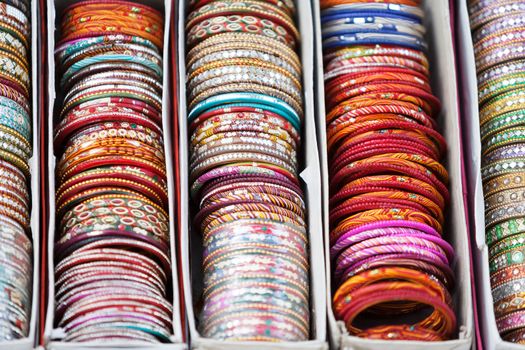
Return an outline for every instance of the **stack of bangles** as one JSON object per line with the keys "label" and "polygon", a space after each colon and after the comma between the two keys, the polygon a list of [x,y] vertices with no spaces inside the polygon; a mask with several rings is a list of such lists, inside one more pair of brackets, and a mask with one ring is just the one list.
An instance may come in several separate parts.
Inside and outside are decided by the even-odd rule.
{"label": "stack of bangles", "polygon": [[481,142],[482,175],[485,204],[485,217],[486,241],[489,251],[490,280],[497,328],[504,341],[525,344],[525,132],[525,52],[523,48],[525,44],[525,1],[469,0],[469,9],[478,82],[480,136]]}
{"label": "stack of bangles", "polygon": [[303,111],[301,62],[297,54],[300,37],[294,20],[296,9],[293,0],[190,0],[186,28],[188,53],[186,57],[190,162],[189,188],[198,213],[193,218],[193,230],[203,236],[203,261],[204,287],[199,329],[203,337],[234,341],[301,341],[309,339],[309,269],[305,203],[298,175],[300,170],[298,155],[301,145]]}
{"label": "stack of bangles", "polygon": [[440,102],[431,92],[422,10],[418,0],[321,0],[322,39],[325,73],[327,146],[329,163],[330,205],[329,213],[331,257],[335,287],[333,310],[337,319],[343,321],[350,335],[373,339],[433,341],[448,340],[456,335],[456,319],[451,296],[454,281],[451,265],[454,259],[454,249],[443,238],[444,213],[449,199],[447,171],[440,161],[446,151],[446,144],[438,129],[436,118],[440,109]]}
{"label": "stack of bangles", "polygon": [[64,342],[124,342],[135,341],[149,343],[169,342],[172,334],[171,274],[167,183],[162,123],[162,62],[164,14],[139,2],[116,0],[88,0],[73,3],[64,10],[61,25],[57,30],[60,39],[56,46],[57,90],[61,92],[57,99],[54,135],[54,147],[56,158],[56,220],[55,273],[56,326],[64,331]]}
{"label": "stack of bangles", "polygon": [[0,341],[10,341],[28,337],[31,311],[32,289],[33,252],[30,225],[31,209],[30,172],[29,161],[32,155],[31,70],[31,41],[30,2],[26,0],[9,1],[0,1],[0,212],[0,309]]}

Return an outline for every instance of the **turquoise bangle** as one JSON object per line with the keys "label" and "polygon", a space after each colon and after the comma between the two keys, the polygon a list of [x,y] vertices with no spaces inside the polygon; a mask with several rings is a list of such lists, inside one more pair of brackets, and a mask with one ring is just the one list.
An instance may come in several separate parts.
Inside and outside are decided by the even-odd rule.
{"label": "turquoise bangle", "polygon": [[143,326],[137,325],[130,325],[132,324],[124,326],[115,325],[114,327],[119,328],[124,328],[128,329],[141,331],[152,335],[163,340],[165,342],[170,342],[170,338],[163,334],[152,329]]}
{"label": "turquoise bangle", "polygon": [[22,115],[14,112],[5,107],[0,107],[0,124],[16,131],[20,134],[31,144],[31,125],[29,120]]}
{"label": "turquoise bangle", "polygon": [[135,36],[131,38],[131,41],[121,40],[126,36],[120,35],[111,35],[107,36],[102,36],[84,39],[82,39],[70,44],[68,43],[63,44],[62,48],[58,48],[55,52],[62,63],[66,57],[76,53],[93,45],[102,43],[106,43],[114,39],[115,43],[128,43],[126,42],[142,45],[154,50],[158,51],[158,48],[149,40],[138,37]]}
{"label": "turquoise bangle", "polygon": [[[255,103],[234,103],[232,104],[228,104],[228,108],[244,107],[248,107],[253,108],[264,110],[274,113],[284,118],[289,122],[290,122],[295,129],[300,132],[301,131],[300,126],[300,121],[293,119],[292,120],[278,109],[271,106]],[[224,106],[219,106],[217,107],[211,108],[205,111],[209,112],[221,109],[224,109]],[[199,116],[195,114],[192,119],[188,118],[190,123]]]}
{"label": "turquoise bangle", "polygon": [[162,69],[160,66],[149,60],[141,57],[129,55],[117,54],[112,54],[108,55],[101,55],[87,58],[75,63],[66,71],[61,80],[61,86],[77,71],[90,65],[102,62],[113,61],[122,61],[135,63],[143,65],[153,70],[160,77],[162,77]]}
{"label": "turquoise bangle", "polygon": [[21,114],[29,120],[31,119],[26,109],[18,103],[15,101],[9,98],[4,96],[0,96],[0,106],[2,106],[8,108],[15,111],[16,113],[20,113]]}
{"label": "turquoise bangle", "polygon": [[[240,104],[258,108],[267,109],[282,116],[294,125],[300,131],[300,127],[301,119],[295,110],[285,102],[280,99],[263,94],[253,93],[228,93],[211,97],[198,103],[188,114],[188,120],[191,121],[204,112],[218,106],[222,106],[234,104]],[[272,110],[268,107],[273,107],[273,110]]]}

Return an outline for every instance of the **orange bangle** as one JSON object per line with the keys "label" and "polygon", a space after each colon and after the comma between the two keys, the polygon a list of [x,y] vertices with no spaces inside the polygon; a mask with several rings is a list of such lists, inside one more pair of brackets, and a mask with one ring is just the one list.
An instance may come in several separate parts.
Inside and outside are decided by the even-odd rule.
{"label": "orange bangle", "polygon": [[116,18],[129,18],[129,20],[138,21],[146,21],[151,22],[151,24],[161,25],[163,22],[162,17],[153,16],[147,13],[138,13],[126,11],[112,10],[96,10],[94,11],[83,11],[80,13],[72,13],[68,14],[61,26],[64,29],[71,25],[75,23],[101,19],[103,20],[107,19]]}
{"label": "orange bangle", "polygon": [[442,233],[442,225],[434,218],[427,214],[417,211],[409,209],[397,209],[394,208],[390,209],[382,209],[368,210],[351,216],[340,222],[335,229],[332,230],[330,236],[331,241],[337,239],[340,235],[349,230],[356,227],[367,223],[385,220],[404,220],[420,222],[430,226],[440,233]]}
{"label": "orange bangle", "polygon": [[[378,199],[376,198],[389,199],[399,199],[411,201],[421,205],[428,209],[430,213],[432,213],[440,223],[443,223],[444,221],[443,209],[439,207],[437,203],[434,202],[428,198],[418,194],[409,192],[390,190],[375,191],[371,190],[370,192],[354,196],[350,198],[339,204],[337,207],[344,207],[351,204],[355,200]],[[336,209],[334,206],[334,212]]]}
{"label": "orange bangle", "polygon": [[68,21],[67,20],[69,16],[71,16],[88,12],[99,11],[104,11],[127,12],[145,15],[155,18],[160,22],[162,22],[163,18],[162,14],[155,9],[149,6],[143,5],[139,3],[127,4],[113,4],[105,2],[95,3],[87,3],[83,2],[74,4],[65,9],[66,16],[64,20]]}
{"label": "orange bangle", "polygon": [[443,338],[447,338],[451,336],[456,328],[456,319],[453,311],[448,303],[444,299],[443,294],[426,285],[394,281],[392,282],[383,282],[372,284],[357,290],[353,293],[347,296],[348,303],[342,312],[341,317],[345,322],[347,329],[353,334],[358,334],[363,331],[352,324],[355,318],[364,311],[380,304],[391,302],[410,301],[425,305],[431,306],[435,309],[429,316],[412,326],[424,329],[429,329],[437,333]]}
{"label": "orange bangle", "polygon": [[336,317],[348,301],[346,295],[362,287],[384,280],[397,280],[409,282],[416,284],[424,285],[441,295],[442,300],[449,304],[451,303],[451,296],[447,289],[438,281],[423,272],[417,270],[401,267],[385,267],[372,270],[368,270],[353,276],[345,281],[336,291],[333,297],[333,307]]}

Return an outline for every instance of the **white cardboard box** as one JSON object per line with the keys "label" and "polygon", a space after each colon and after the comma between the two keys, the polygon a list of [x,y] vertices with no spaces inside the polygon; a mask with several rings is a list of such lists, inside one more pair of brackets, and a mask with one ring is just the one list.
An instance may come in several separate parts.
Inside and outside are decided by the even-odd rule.
{"label": "white cardboard box", "polygon": [[501,350],[524,349],[525,346],[503,341],[497,329],[490,284],[489,279],[488,248],[485,242],[485,227],[484,202],[481,175],[481,148],[479,118],[478,89],[474,52],[466,0],[456,1],[456,9],[458,16],[458,52],[461,65],[461,96],[463,111],[463,122],[466,140],[465,157],[467,172],[468,196],[474,237],[472,247],[474,258],[474,264],[476,276],[476,286],[479,303],[479,310],[480,328],[484,349],[490,350],[495,349]]}
{"label": "white cardboard box", "polygon": [[[49,292],[44,338],[47,349],[73,349],[77,350],[93,348],[100,349],[136,348],[151,349],[185,349],[186,345],[183,341],[180,313],[179,295],[176,252],[175,246],[176,242],[175,225],[177,218],[175,214],[175,204],[173,166],[173,159],[171,127],[172,120],[170,93],[170,78],[176,74],[170,74],[169,55],[170,44],[169,40],[172,10],[172,0],[145,0],[140,2],[153,7],[165,14],[164,28],[163,59],[163,93],[162,100],[164,109],[162,113],[166,162],[169,201],[170,229],[170,244],[172,271],[173,292],[172,296],[173,308],[173,328],[172,343],[164,344],[147,344],[140,342],[130,342],[114,343],[110,345],[103,343],[76,343],[60,342],[64,335],[61,329],[54,329],[55,294],[54,285],[54,265],[53,261],[55,236],[55,180],[54,176],[56,159],[53,153],[53,123],[49,121],[49,127],[47,131],[49,153],[48,158],[48,167],[49,177],[48,181],[50,196],[49,201],[50,205],[49,232],[47,245],[49,261],[48,266],[48,277]],[[47,91],[48,105],[47,118],[52,122],[54,104],[56,96],[55,87],[55,62],[54,51],[56,35],[55,28],[56,20],[60,20],[60,15],[65,6],[69,5],[73,1],[59,0],[47,0],[47,28],[48,42],[47,53],[48,73],[49,77]]]}
{"label": "white cardboard box", "polygon": [[[457,106],[457,91],[453,39],[451,34],[449,5],[447,0],[422,0],[425,13],[425,24],[429,46],[429,57],[433,91],[442,101],[442,110],[438,120],[442,133],[448,143],[448,151],[445,163],[451,179],[450,186],[451,202],[447,217],[449,224],[445,229],[445,239],[454,246],[457,258],[453,267],[457,282],[453,295],[459,332],[457,339],[441,342],[392,341],[370,340],[349,335],[343,322],[336,320],[332,308],[332,294],[330,289],[327,290],[327,301],[329,337],[331,345],[336,349],[355,350],[377,350],[382,349],[397,350],[436,349],[465,350],[470,349],[474,333],[469,252],[462,178],[461,139]],[[316,35],[317,95],[317,125],[323,183],[323,207],[327,286],[331,286],[331,271],[329,250],[328,207],[328,166],[326,142],[323,66],[319,0],[313,0]]]}
{"label": "white cardboard box", "polygon": [[[201,269],[200,260],[201,250],[191,246],[191,236],[189,224],[188,163],[186,90],[185,85],[186,81],[185,58],[186,49],[185,44],[185,19],[187,14],[186,1],[179,0],[178,29],[179,108],[180,141],[179,139],[181,186],[181,241],[183,280],[191,347],[197,349],[226,349],[230,350],[239,349],[255,349],[259,350],[282,349],[326,349],[326,322],[324,260],[322,237],[321,210],[321,188],[314,115],[314,94],[313,90],[314,78],[313,30],[311,8],[308,0],[298,0],[298,24],[302,39],[301,44],[301,56],[303,67],[303,82],[305,110],[305,118],[303,138],[304,164],[304,169],[300,175],[303,180],[308,210],[308,227],[310,250],[311,340],[303,342],[294,342],[276,343],[220,341],[201,337],[197,329],[193,306],[197,296],[193,297],[192,293],[202,281],[200,274]],[[191,263],[195,258],[198,263]]]}
{"label": "white cardboard box", "polygon": [[40,282],[40,207],[40,166],[39,129],[38,86],[39,72],[38,68],[40,54],[38,48],[38,37],[39,29],[37,12],[38,10],[38,1],[31,1],[31,48],[30,55],[32,91],[32,133],[33,154],[30,160],[31,184],[31,229],[33,245],[33,263],[32,304],[30,316],[30,327],[28,337],[17,340],[5,342],[0,342],[0,350],[4,349],[9,350],[26,350],[35,348],[38,331],[38,322]]}

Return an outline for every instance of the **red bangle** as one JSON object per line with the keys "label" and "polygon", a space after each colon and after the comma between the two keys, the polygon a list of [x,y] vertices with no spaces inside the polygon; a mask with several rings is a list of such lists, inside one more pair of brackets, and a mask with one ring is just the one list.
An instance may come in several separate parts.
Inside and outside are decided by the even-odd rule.
{"label": "red bangle", "polygon": [[[387,105],[381,105],[363,106],[352,109],[348,111],[346,110],[342,113],[338,114],[331,122],[327,124],[330,129],[340,124],[348,124],[348,122],[354,122],[358,119],[361,120],[364,116],[375,115],[394,114],[400,117],[409,118],[425,126],[435,129],[437,126],[435,120],[425,113],[419,110],[420,109],[409,108],[405,106],[390,103]],[[349,108],[345,105],[345,109]]]}
{"label": "red bangle", "polygon": [[392,84],[387,87],[385,83],[381,84],[369,84],[347,90],[342,94],[333,100],[333,102],[327,106],[332,106],[337,105],[337,102],[355,97],[362,97],[363,95],[376,94],[398,93],[409,96],[418,101],[420,106],[430,115],[438,113],[441,107],[439,100],[435,96],[428,92],[415,86],[408,84]]}
{"label": "red bangle", "polygon": [[325,84],[325,90],[332,90],[336,85],[345,84],[344,86],[348,86],[353,84],[351,81],[356,78],[356,83],[359,83],[360,79],[365,79],[365,81],[369,81],[377,79],[378,77],[391,78],[397,80],[404,80],[402,79],[397,79],[402,76],[409,79],[418,78],[423,82],[428,84],[428,78],[425,74],[403,67],[386,67],[374,70],[372,66],[372,70],[363,73],[363,72],[346,73],[335,78],[328,80]]}
{"label": "red bangle", "polygon": [[337,105],[342,101],[356,97],[364,93],[369,93],[390,91],[406,93],[432,102],[431,109],[425,109],[426,113],[433,114],[439,112],[440,107],[439,100],[429,92],[430,89],[418,83],[407,81],[397,80],[399,81],[381,80],[366,83],[354,84],[345,88],[342,87],[327,94],[327,100],[330,101],[327,105],[328,110]]}
{"label": "red bangle", "polygon": [[350,191],[354,188],[359,187],[379,187],[383,186],[388,188],[417,193],[430,198],[440,206],[440,208],[444,208],[445,204],[445,200],[441,194],[431,185],[423,181],[418,180],[418,179],[406,176],[390,175],[378,175],[374,176],[368,176],[349,182],[339,190],[343,197],[339,199],[337,195],[332,196],[333,200],[342,200],[346,195],[346,191]]}
{"label": "red bangle", "polygon": [[328,125],[344,115],[347,114],[351,117],[353,112],[362,108],[370,108],[374,106],[379,106],[383,108],[389,106],[393,106],[424,113],[428,118],[432,119],[430,115],[426,114],[418,104],[411,100],[395,99],[391,98],[388,94],[388,98],[374,99],[375,98],[358,97],[343,101],[330,110],[326,117],[326,124]]}
{"label": "red bangle", "polygon": [[345,139],[333,154],[331,159],[335,159],[344,154],[351,152],[354,148],[367,145],[372,145],[378,143],[383,144],[394,143],[417,148],[421,152],[434,159],[439,159],[439,150],[432,141],[425,137],[421,138],[420,134],[402,131],[402,130],[383,132],[380,130],[360,134],[351,138]]}
{"label": "red bangle", "polygon": [[330,224],[336,226],[339,221],[351,215],[364,211],[378,209],[392,209],[390,208],[409,209],[431,215],[435,216],[425,207],[419,203],[415,203],[409,200],[388,198],[352,198],[333,208],[331,208],[329,218]]}
{"label": "red bangle", "polygon": [[437,131],[415,123],[398,121],[394,122],[388,121],[379,121],[372,123],[359,123],[349,126],[345,126],[341,131],[336,128],[328,129],[327,132],[328,146],[329,152],[332,152],[332,148],[342,140],[340,139],[350,137],[354,134],[361,134],[368,131],[387,129],[400,129],[408,131],[419,131],[435,142],[439,147],[443,154],[446,150],[446,143],[443,137]]}
{"label": "red bangle", "polygon": [[431,315],[417,323],[415,327],[428,328],[437,333],[444,339],[449,338],[456,331],[456,319],[453,311],[449,305],[445,302],[438,295],[431,293],[428,287],[421,285],[416,285],[411,283],[395,282],[388,282],[384,283],[379,283],[362,288],[352,294],[351,301],[343,311],[341,315],[345,322],[347,328],[353,335],[362,332],[352,324],[355,318],[364,311],[376,305],[389,302],[404,301],[412,301],[433,307],[434,311]]}
{"label": "red bangle", "polygon": [[449,201],[449,193],[447,188],[439,179],[423,166],[406,161],[401,161],[383,158],[385,159],[378,158],[373,160],[367,159],[355,162],[347,166],[331,177],[330,184],[331,188],[336,188],[344,181],[351,181],[357,178],[369,175],[380,174],[387,172],[391,172],[412,177],[437,187],[438,191],[442,194],[447,202]]}
{"label": "red bangle", "polygon": [[[411,206],[413,210],[418,210],[434,216],[442,225],[444,221],[443,208],[440,208],[438,204],[423,196],[415,193],[396,191],[389,188],[383,189],[366,188],[367,192],[356,194],[338,205],[331,207],[331,221],[336,222],[342,213],[347,211],[347,207],[355,203],[366,203],[370,200],[370,203],[380,204],[379,202],[390,204],[395,207],[404,205]],[[332,213],[334,217],[332,220]]]}

